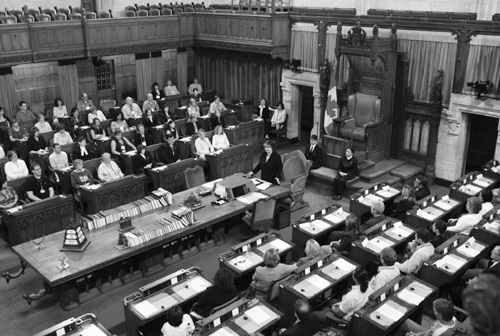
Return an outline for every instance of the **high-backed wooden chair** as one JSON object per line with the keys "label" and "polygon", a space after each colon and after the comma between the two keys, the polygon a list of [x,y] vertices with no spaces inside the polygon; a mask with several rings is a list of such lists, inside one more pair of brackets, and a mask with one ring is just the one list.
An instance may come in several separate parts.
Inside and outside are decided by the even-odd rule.
{"label": "high-backed wooden chair", "polygon": [[149,14],[148,10],[142,9],[140,9],[136,11],[137,16],[142,16],[140,17],[149,16]]}
{"label": "high-backed wooden chair", "polygon": [[111,14],[108,12],[98,12],[97,17],[99,18],[97,19],[102,19],[111,18]]}
{"label": "high-backed wooden chair", "polygon": [[82,14],[78,13],[71,13],[71,15],[70,13],[68,17],[69,19],[70,20],[75,20],[77,21],[82,19]]}
{"label": "high-backed wooden chair", "polygon": [[265,200],[261,199],[254,203],[252,212],[246,214],[246,216],[242,218],[243,222],[248,225],[251,231],[265,231],[273,227],[274,223],[274,217],[276,202],[276,198],[269,198]]}
{"label": "high-backed wooden chair", "polygon": [[299,149],[285,155],[283,162],[282,180],[290,182],[290,193],[289,198],[291,199],[290,210],[292,211],[307,205],[303,198],[305,191],[307,179],[312,162],[306,159],[305,155]]}
{"label": "high-backed wooden chair", "polygon": [[160,9],[154,8],[153,8],[149,10],[149,16],[160,16],[161,14],[161,13]]}
{"label": "high-backed wooden chair", "polygon": [[54,16],[54,20],[57,21],[66,21],[67,19],[67,18],[66,14],[62,13],[55,13]]}
{"label": "high-backed wooden chair", "polygon": [[170,8],[162,8],[161,10],[161,14],[164,15],[168,15],[166,16],[170,15],[171,17],[172,13],[172,9]]}
{"label": "high-backed wooden chair", "polygon": [[285,121],[280,129],[271,129],[269,132],[270,137],[274,137],[277,145],[280,143],[280,139],[285,139],[286,141],[287,133],[288,115],[287,113],[285,120]]}
{"label": "high-backed wooden chair", "polygon": [[94,12],[85,12],[84,17],[85,15],[85,18],[89,20],[92,19],[97,19],[97,14]]}
{"label": "high-backed wooden chair", "polygon": [[136,16],[136,12],[135,11],[127,10],[125,11],[126,17],[134,17]]}
{"label": "high-backed wooden chair", "polygon": [[193,168],[189,168],[185,169],[184,173],[186,185],[187,190],[188,189],[193,188],[203,184],[206,182],[204,172],[202,167],[201,166],[197,166]]}
{"label": "high-backed wooden chair", "polygon": [[39,21],[42,22],[47,22],[52,20],[52,19],[49,15],[45,14],[40,14],[39,17]]}

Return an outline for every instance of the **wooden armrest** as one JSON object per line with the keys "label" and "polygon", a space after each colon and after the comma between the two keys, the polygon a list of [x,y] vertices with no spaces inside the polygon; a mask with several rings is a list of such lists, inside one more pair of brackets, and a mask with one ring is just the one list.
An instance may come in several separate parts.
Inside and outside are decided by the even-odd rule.
{"label": "wooden armrest", "polygon": [[353,117],[349,116],[339,116],[341,117],[334,118],[333,121],[336,122],[343,122],[348,119],[350,119]]}

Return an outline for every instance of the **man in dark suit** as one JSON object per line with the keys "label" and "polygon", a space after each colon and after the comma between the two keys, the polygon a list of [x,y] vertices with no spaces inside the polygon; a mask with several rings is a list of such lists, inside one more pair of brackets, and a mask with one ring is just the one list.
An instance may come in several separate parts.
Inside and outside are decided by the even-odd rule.
{"label": "man in dark suit", "polygon": [[175,139],[172,134],[168,133],[167,132],[166,139],[167,142],[162,144],[158,149],[157,154],[159,162],[166,164],[170,164],[176,162],[180,160],[179,154],[179,150],[176,145],[175,143]]}
{"label": "man in dark suit", "polygon": [[323,312],[313,312],[310,304],[306,301],[300,299],[295,302],[294,313],[296,317],[295,323],[287,329],[282,329],[278,335],[285,336],[312,336],[326,326],[326,319]]}
{"label": "man in dark suit", "polygon": [[414,182],[415,193],[416,199],[417,201],[429,195],[430,195],[430,190],[428,187],[428,179],[427,177],[423,175],[418,175]]}
{"label": "man in dark suit", "polygon": [[310,146],[306,147],[305,152],[305,156],[307,160],[311,160],[312,164],[311,169],[316,169],[320,167],[321,167],[322,153],[322,149],[317,144],[317,139],[318,141],[317,135],[311,135],[310,140]]}
{"label": "man in dark suit", "polygon": [[186,128],[187,136],[191,136],[198,133],[198,131],[201,127],[201,125],[197,118],[194,114],[190,116],[190,121],[186,124]]}

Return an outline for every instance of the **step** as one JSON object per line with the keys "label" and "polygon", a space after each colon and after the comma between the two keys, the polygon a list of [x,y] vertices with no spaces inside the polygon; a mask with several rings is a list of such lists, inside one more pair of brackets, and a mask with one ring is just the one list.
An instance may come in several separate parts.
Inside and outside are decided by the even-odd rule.
{"label": "step", "polygon": [[361,172],[372,167],[376,164],[374,161],[368,160],[364,160],[362,161],[358,161],[359,163],[358,162],[359,171]]}
{"label": "step", "polygon": [[390,175],[397,177],[401,179],[403,183],[407,183],[410,179],[421,173],[422,173],[422,168],[409,164],[405,164],[403,165],[398,167],[390,172]]}
{"label": "step", "polygon": [[380,183],[382,182],[389,185],[393,186],[401,182],[401,179],[398,177],[394,176],[389,174],[382,176],[373,180],[372,182],[375,183]]}
{"label": "step", "polygon": [[378,162],[372,167],[362,171],[360,174],[361,180],[365,182],[372,183],[376,179],[381,177],[387,174],[395,169],[400,166],[404,165],[405,163],[404,161],[392,159],[388,159],[390,160],[385,160]]}

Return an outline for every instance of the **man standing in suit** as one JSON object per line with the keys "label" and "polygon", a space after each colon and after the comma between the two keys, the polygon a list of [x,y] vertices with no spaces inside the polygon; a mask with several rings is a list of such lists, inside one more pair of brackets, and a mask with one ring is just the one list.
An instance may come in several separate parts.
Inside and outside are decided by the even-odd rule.
{"label": "man standing in suit", "polygon": [[305,152],[305,156],[307,160],[311,160],[312,164],[311,169],[317,169],[321,167],[322,153],[322,149],[317,144],[317,139],[318,141],[317,135],[311,135],[310,140],[310,146],[306,147]]}
{"label": "man standing in suit", "polygon": [[170,164],[180,160],[179,155],[179,151],[177,147],[176,145],[175,147],[175,140],[174,136],[170,133],[167,133],[166,138],[167,142],[162,144],[158,149],[158,158],[159,162],[166,164]]}

